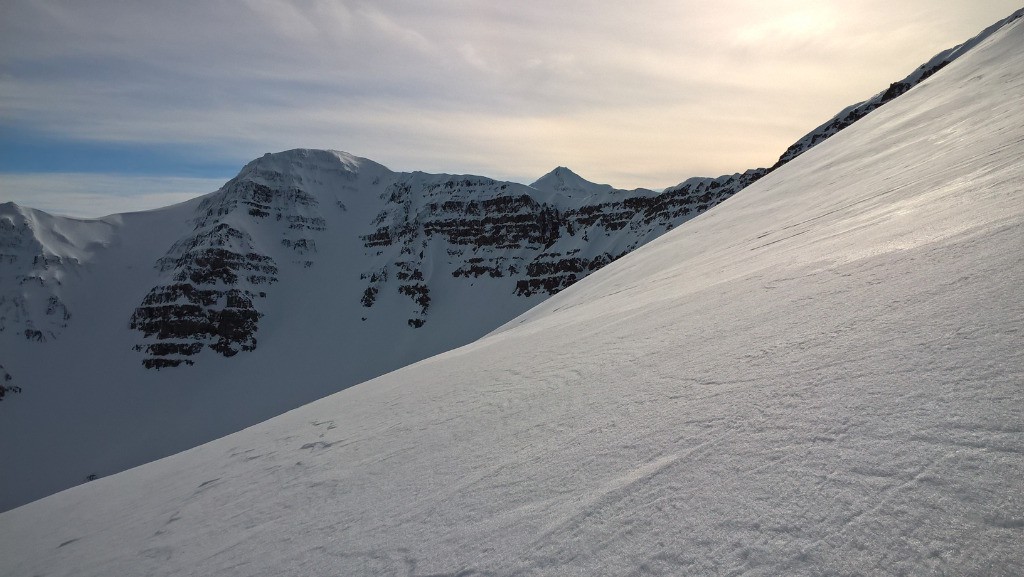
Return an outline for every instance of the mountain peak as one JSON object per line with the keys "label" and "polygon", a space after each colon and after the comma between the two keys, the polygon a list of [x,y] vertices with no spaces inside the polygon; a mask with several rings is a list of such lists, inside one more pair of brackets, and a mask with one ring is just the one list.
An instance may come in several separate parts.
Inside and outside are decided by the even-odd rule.
{"label": "mountain peak", "polygon": [[612,186],[605,184],[599,184],[586,180],[565,166],[558,166],[531,184],[532,188],[548,192],[570,193],[579,193],[590,194],[600,192],[608,192],[614,190]]}
{"label": "mountain peak", "polygon": [[389,170],[385,167],[371,160],[353,155],[343,151],[333,150],[297,148],[274,153],[267,153],[249,162],[239,173],[238,177],[248,179],[261,178],[273,181],[298,177],[312,173],[346,175],[350,176],[368,172],[376,174]]}
{"label": "mountain peak", "polygon": [[0,203],[0,215],[11,215],[15,213],[20,213],[22,207],[13,201],[9,201]]}

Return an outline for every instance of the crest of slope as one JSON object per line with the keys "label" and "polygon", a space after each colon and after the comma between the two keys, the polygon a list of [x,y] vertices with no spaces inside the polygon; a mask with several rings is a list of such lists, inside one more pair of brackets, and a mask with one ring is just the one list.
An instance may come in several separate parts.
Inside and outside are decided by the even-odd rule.
{"label": "crest of slope", "polygon": [[1021,106],[1024,89],[1024,21],[1018,20],[901,97],[696,219],[583,280],[475,343],[412,365],[196,449],[72,489],[0,515],[0,574],[490,574],[494,575],[629,574],[1000,574],[1024,565],[1024,456],[1020,413],[1024,368],[1021,335],[1024,228]]}

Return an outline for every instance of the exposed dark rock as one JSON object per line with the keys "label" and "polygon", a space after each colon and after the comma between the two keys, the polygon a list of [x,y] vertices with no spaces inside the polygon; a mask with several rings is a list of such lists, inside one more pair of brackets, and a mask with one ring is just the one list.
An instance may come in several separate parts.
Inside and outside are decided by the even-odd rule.
{"label": "exposed dark rock", "polygon": [[173,367],[177,367],[183,364],[191,366],[194,365],[194,361],[184,359],[171,359],[160,357],[153,357],[151,358],[147,358],[142,361],[143,366],[148,369],[154,369],[159,370],[163,368]]}
{"label": "exposed dark rock", "polygon": [[373,306],[379,289],[374,286],[368,286],[365,290],[361,300],[361,305],[368,308]]}
{"label": "exposed dark rock", "polygon": [[[316,234],[326,229],[327,221],[319,212],[319,200],[302,188],[302,180],[269,168],[261,169],[258,161],[199,204],[193,216],[193,234],[175,244],[157,264],[158,269],[166,274],[167,282],[153,288],[132,315],[129,327],[139,331],[146,342],[135,347],[149,356],[142,363],[151,369],[193,364],[195,358],[205,347],[228,358],[240,352],[254,350],[261,312],[258,303],[267,297],[266,288],[278,281],[278,263],[254,242],[250,232],[268,227],[280,236],[278,242],[297,256],[292,262],[304,268],[314,266],[312,257],[317,251]],[[344,211],[346,206],[339,202],[336,207]]]}
{"label": "exposed dark rock", "polygon": [[[158,261],[158,268],[169,274],[171,283],[154,287],[143,299],[132,315],[128,326],[142,333],[143,338],[156,340],[134,347],[148,355],[143,361],[144,367],[156,369],[194,364],[194,360],[181,358],[196,356],[205,346],[224,356],[230,357],[242,351],[255,350],[259,318],[263,315],[256,307],[253,299],[264,298],[266,293],[254,289],[277,282],[278,269],[272,258],[252,250],[252,240],[248,234],[225,223],[218,223],[175,245],[171,254]],[[254,188],[255,195],[269,194],[259,188]]]}
{"label": "exposed dark rock", "polygon": [[[767,173],[762,169],[722,177],[693,179],[659,193],[608,190],[608,200],[565,210],[540,201],[521,189],[483,178],[454,178],[416,188],[408,181],[395,182],[380,195],[386,204],[373,220],[373,230],[361,237],[368,257],[381,256],[388,247],[397,247],[402,260],[395,260],[380,269],[360,275],[369,283],[362,302],[371,304],[388,282],[385,273],[389,265],[396,268],[395,278],[404,283],[398,286],[399,293],[412,297],[410,280],[425,285],[422,261],[425,247],[439,244],[451,259],[451,277],[467,279],[517,277],[508,290],[521,297],[556,293],[636,247],[647,238],[658,235],[722,201]],[[566,255],[545,250],[564,238],[575,237],[585,244],[595,235],[630,238],[623,253],[591,256]],[[444,191],[439,199],[434,193]]]}
{"label": "exposed dark rock", "polygon": [[314,240],[303,238],[296,240],[282,239],[281,244],[286,247],[290,248],[299,254],[314,253],[316,252],[316,245]]}
{"label": "exposed dark rock", "polygon": [[[147,354],[158,356],[178,355],[189,356],[199,353],[203,347],[202,343],[177,343],[160,342],[147,345],[144,349]],[[138,345],[136,350],[143,350],[142,346]]]}
{"label": "exposed dark rock", "polygon": [[23,392],[21,388],[12,384],[13,378],[7,371],[1,363],[0,366],[0,402],[8,394],[15,394]]}
{"label": "exposed dark rock", "polygon": [[141,305],[145,306],[175,303],[181,300],[185,300],[189,302],[206,306],[213,306],[221,295],[221,291],[215,290],[203,290],[197,289],[191,284],[181,283],[164,286],[158,291],[153,289],[143,300]]}
{"label": "exposed dark rock", "polygon": [[426,284],[418,283],[416,284],[410,284],[400,285],[398,289],[399,293],[410,297],[416,304],[420,306],[420,315],[426,314],[430,304],[429,288]]}
{"label": "exposed dark rock", "polygon": [[218,222],[225,216],[241,209],[257,220],[270,219],[287,222],[290,228],[301,229],[322,230],[325,223],[321,217],[296,214],[297,209],[318,207],[318,201],[304,190],[294,187],[274,188],[254,181],[237,177],[225,185],[219,192],[204,199],[198,208],[195,229],[208,227]]}

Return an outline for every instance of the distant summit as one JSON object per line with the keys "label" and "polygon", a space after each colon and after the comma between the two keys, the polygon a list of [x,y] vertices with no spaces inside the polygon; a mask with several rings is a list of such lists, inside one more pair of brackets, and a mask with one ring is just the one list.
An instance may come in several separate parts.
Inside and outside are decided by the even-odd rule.
{"label": "distant summit", "polygon": [[574,193],[581,194],[608,193],[617,189],[607,184],[599,184],[588,181],[566,167],[559,166],[543,176],[530,185],[533,189],[549,192],[555,192],[570,195]]}

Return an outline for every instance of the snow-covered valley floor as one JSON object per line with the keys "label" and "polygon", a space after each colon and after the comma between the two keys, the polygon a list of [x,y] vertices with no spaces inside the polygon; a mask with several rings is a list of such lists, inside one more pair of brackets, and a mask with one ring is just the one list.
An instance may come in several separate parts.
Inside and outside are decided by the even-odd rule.
{"label": "snow-covered valley floor", "polygon": [[0,575],[1019,575],[1024,564],[1024,167],[1024,20],[1018,20],[916,88],[700,217],[586,278],[479,341],[367,382],[225,438],[0,514]]}

